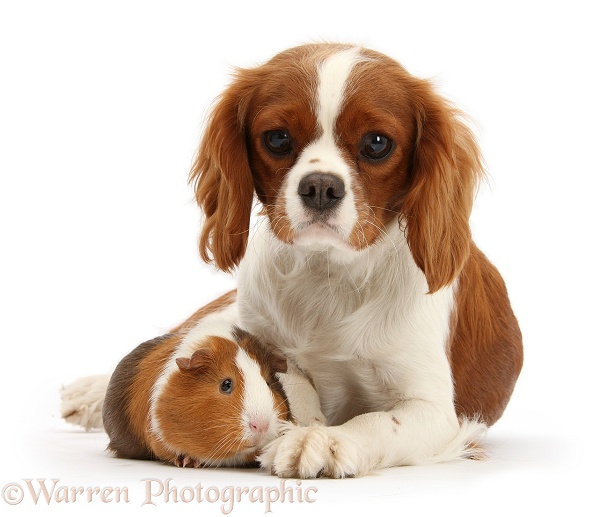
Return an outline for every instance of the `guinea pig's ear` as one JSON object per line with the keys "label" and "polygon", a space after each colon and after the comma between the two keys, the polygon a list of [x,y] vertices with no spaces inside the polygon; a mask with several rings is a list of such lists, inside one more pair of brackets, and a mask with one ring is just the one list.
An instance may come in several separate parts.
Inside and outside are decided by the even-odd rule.
{"label": "guinea pig's ear", "polygon": [[249,163],[245,122],[252,96],[257,84],[255,70],[238,70],[233,82],[221,96],[211,113],[197,156],[192,167],[189,179],[194,188],[196,201],[206,215],[199,243],[199,249],[202,259],[207,262],[214,261],[218,268],[226,272],[231,271],[240,261],[246,250],[254,191],[252,175]]}
{"label": "guinea pig's ear", "polygon": [[271,353],[268,360],[270,367],[274,373],[287,373],[287,362],[286,358],[280,356],[273,353]]}
{"label": "guinea pig's ear", "polygon": [[208,366],[211,361],[211,350],[206,348],[202,348],[195,351],[190,358],[184,357],[180,358],[176,358],[176,362],[180,370],[189,373],[198,373],[204,371]]}
{"label": "guinea pig's ear", "polygon": [[408,244],[416,263],[424,273],[431,293],[453,282],[459,274],[469,254],[471,239],[469,220],[478,181],[483,173],[481,154],[471,131],[460,119],[461,114],[435,93],[429,83],[421,81],[416,91],[419,96],[416,118],[417,136],[411,165],[412,183],[403,203],[401,215]]}

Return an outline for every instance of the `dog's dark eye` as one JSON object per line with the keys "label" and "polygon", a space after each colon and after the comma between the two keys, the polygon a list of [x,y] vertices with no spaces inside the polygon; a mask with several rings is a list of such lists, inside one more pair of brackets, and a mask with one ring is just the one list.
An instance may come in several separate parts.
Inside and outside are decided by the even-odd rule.
{"label": "dog's dark eye", "polygon": [[376,133],[371,133],[364,136],[361,143],[361,154],[365,157],[372,160],[379,160],[388,156],[393,148],[393,141],[383,135]]}
{"label": "dog's dark eye", "polygon": [[288,154],[292,149],[291,137],[287,131],[281,129],[277,130],[268,131],[263,134],[263,140],[264,144],[269,151],[274,154],[280,156]]}
{"label": "dog's dark eye", "polygon": [[226,379],[221,382],[220,387],[220,391],[225,394],[229,394],[232,392],[233,388],[233,383],[231,379]]}

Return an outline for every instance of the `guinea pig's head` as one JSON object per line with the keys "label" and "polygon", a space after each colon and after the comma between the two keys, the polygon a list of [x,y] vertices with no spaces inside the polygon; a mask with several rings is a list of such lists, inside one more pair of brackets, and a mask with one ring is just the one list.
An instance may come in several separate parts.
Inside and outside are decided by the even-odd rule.
{"label": "guinea pig's head", "polygon": [[218,465],[230,463],[245,457],[267,444],[278,435],[280,421],[289,419],[290,415],[284,392],[275,374],[286,372],[286,360],[267,351],[252,335],[235,328],[232,340],[219,336],[207,336],[191,356],[176,358],[178,369],[172,373],[160,397],[156,410],[163,441],[171,448],[205,465]]}

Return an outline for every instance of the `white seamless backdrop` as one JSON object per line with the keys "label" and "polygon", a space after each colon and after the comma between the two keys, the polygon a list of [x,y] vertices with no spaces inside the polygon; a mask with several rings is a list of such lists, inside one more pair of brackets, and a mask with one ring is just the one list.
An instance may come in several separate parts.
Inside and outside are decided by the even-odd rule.
{"label": "white seamless backdrop", "polygon": [[[220,502],[145,504],[144,478],[150,477],[184,486],[278,487],[280,481],[259,471],[180,470],[153,463],[116,460],[105,454],[106,435],[79,431],[59,421],[59,387],[85,374],[108,373],[127,352],[142,341],[165,332],[200,306],[234,286],[234,276],[221,274],[198,260],[196,241],[201,221],[186,180],[208,109],[229,80],[232,66],[252,66],[295,44],[322,40],[360,43],[393,56],[416,75],[433,79],[439,90],[470,115],[491,176],[478,195],[472,221],[475,239],[504,275],[525,339],[525,367],[506,415],[488,433],[489,461],[391,469],[359,479],[306,481],[301,487],[316,487],[314,503],[273,503],[274,515],[350,510],[420,516],[444,510],[463,515],[592,514],[583,470],[590,466],[591,331],[591,151],[593,110],[590,53],[593,44],[585,2],[508,1],[486,4],[471,2],[281,2],[29,1],[0,1],[0,398],[2,410],[0,470],[0,513],[159,512],[221,514]],[[130,503],[34,501],[23,479],[58,479],[65,487],[130,487]],[[264,515],[265,504],[243,500],[230,513]],[[22,503],[9,505],[13,482],[25,487]]]}

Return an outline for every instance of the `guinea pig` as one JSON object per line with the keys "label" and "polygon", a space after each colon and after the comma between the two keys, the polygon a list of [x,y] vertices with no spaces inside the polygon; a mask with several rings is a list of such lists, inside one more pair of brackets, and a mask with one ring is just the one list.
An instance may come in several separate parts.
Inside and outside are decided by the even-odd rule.
{"label": "guinea pig", "polygon": [[287,360],[272,353],[252,335],[223,321],[209,319],[187,333],[168,334],[139,345],[119,363],[110,379],[103,405],[103,425],[109,437],[108,449],[120,458],[157,460],[183,467],[222,466],[254,466],[257,452],[279,435],[281,424],[292,421],[286,395],[276,375],[287,371]]}

